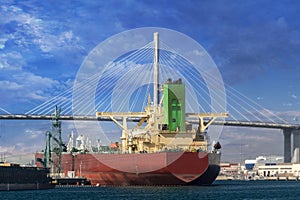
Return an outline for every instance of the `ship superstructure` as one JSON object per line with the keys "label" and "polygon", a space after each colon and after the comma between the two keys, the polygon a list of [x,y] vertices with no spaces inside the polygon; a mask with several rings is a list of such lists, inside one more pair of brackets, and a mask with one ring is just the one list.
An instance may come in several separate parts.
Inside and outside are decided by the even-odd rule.
{"label": "ship superstructure", "polygon": [[[109,117],[116,125],[122,129],[121,146],[123,153],[128,152],[155,152],[167,149],[181,149],[187,151],[207,151],[208,142],[205,137],[206,128],[218,117],[227,117],[228,113],[192,113],[186,114],[185,109],[185,86],[182,80],[180,79],[173,81],[169,79],[164,83],[160,90],[159,79],[159,43],[158,34],[157,31],[154,35],[154,65],[153,102],[150,101],[150,94],[148,97],[148,105],[143,112],[97,112],[96,117]],[[127,118],[132,117],[140,118],[140,120],[133,129],[129,129],[127,123]],[[199,124],[198,129],[193,129],[192,124],[187,123],[186,117],[199,119]],[[209,119],[205,125],[204,118]],[[161,98],[159,98],[159,94],[163,94]],[[117,119],[121,119],[121,124]],[[146,126],[142,127],[145,122]]]}
{"label": "ship superstructure", "polygon": [[[132,153],[145,152],[152,153],[171,149],[175,150],[194,151],[208,151],[208,142],[205,137],[205,131],[201,132],[201,128],[193,129],[192,124],[186,123],[185,102],[185,87],[181,80],[172,81],[170,78],[163,86],[163,97],[158,106],[156,106],[148,102],[148,106],[145,108],[145,112],[137,112],[119,113],[97,112],[96,117],[107,117],[109,118],[122,129],[121,145],[120,146],[122,153]],[[129,129],[127,123],[127,118],[131,117],[140,118],[140,120],[133,129]],[[198,117],[202,115],[194,114],[194,117]],[[224,116],[222,113],[220,116]],[[190,118],[191,114],[188,115]]]}

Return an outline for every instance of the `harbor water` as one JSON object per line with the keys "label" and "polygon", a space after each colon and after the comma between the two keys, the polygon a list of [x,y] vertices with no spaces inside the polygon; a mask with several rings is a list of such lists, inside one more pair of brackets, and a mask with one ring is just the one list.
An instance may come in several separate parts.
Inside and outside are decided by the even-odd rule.
{"label": "harbor water", "polygon": [[203,186],[199,187],[193,186],[185,186],[181,187],[177,186],[171,187],[145,187],[141,186],[133,187],[135,186],[127,187],[58,187],[54,189],[48,190],[15,191],[6,191],[0,192],[1,200],[12,199],[32,199],[36,200],[55,199],[89,200],[104,199],[122,199],[126,200],[151,199],[157,200],[160,199],[170,200],[177,199],[186,199],[191,200],[195,199],[208,200],[222,200],[226,199],[243,200],[292,200],[300,199],[300,181],[217,181],[211,186]]}

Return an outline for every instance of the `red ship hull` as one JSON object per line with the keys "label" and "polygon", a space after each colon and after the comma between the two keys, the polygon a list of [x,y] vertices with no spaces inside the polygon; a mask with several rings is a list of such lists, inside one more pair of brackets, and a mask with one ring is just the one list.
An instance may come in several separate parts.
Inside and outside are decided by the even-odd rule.
{"label": "red ship hull", "polygon": [[[205,152],[161,152],[159,153],[131,154],[99,154],[95,153],[83,154],[77,154],[73,156],[70,154],[63,154],[62,159],[62,164],[63,172],[67,175],[69,171],[75,171],[76,176],[81,176],[86,178],[90,181],[92,185],[196,185],[211,184],[215,179],[219,172],[219,167],[218,162],[213,160],[212,155]],[[36,154],[36,157],[42,158],[43,154]]]}

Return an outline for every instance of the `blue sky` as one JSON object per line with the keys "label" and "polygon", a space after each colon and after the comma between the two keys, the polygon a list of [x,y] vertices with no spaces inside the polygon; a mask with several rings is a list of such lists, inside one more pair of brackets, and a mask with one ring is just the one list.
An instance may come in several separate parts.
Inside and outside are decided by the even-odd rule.
{"label": "blue sky", "polygon": [[[129,1],[70,1],[46,1],[30,0],[26,1],[0,0],[0,107],[12,113],[24,113],[29,110],[71,87],[81,64],[90,51],[99,43],[113,35],[126,30],[143,27],[162,27],[172,29],[186,34],[201,44],[211,56],[217,65],[226,85],[239,91],[264,107],[275,112],[284,117],[300,116],[300,20],[300,1],[282,1],[266,0],[254,1],[246,0],[228,1],[224,0],[216,1]],[[22,122],[15,122],[1,121],[2,139],[0,147],[13,151],[32,151],[43,146],[43,131],[50,127],[44,122],[37,125],[32,122],[24,126]],[[251,157],[259,153],[249,150],[255,146],[262,149],[260,153],[270,154],[282,154],[282,145],[278,150],[273,147],[263,149],[262,144],[271,143],[276,143],[282,140],[282,134],[278,131],[274,131],[277,139],[270,140],[269,130],[263,130],[225,129],[222,138],[232,138],[231,145],[227,147],[229,153],[236,144],[251,143],[244,148]],[[266,132],[265,137],[253,137],[253,133]],[[245,134],[239,139],[231,134],[241,133]],[[12,128],[14,123],[19,123],[19,128]],[[17,143],[23,143],[17,147],[13,145]],[[32,137],[37,140],[28,140]]]}

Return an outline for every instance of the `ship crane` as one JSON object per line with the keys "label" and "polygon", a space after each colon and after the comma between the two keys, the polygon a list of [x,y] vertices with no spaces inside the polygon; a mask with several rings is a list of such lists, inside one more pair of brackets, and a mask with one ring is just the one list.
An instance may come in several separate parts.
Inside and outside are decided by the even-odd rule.
{"label": "ship crane", "polygon": [[[107,117],[111,119],[122,131],[121,142],[122,140],[122,151],[124,152],[126,151],[127,141],[128,137],[130,136],[130,132],[128,129],[127,122],[127,118],[138,118],[139,120],[139,122],[137,126],[135,127],[137,128],[140,126],[150,117],[148,113],[146,112],[96,112],[96,116],[97,118],[102,117]],[[122,123],[119,122],[119,119],[121,119]]]}
{"label": "ship crane", "polygon": [[[189,118],[195,118],[199,119],[199,130],[201,133],[205,132],[210,125],[218,118],[226,118],[230,115],[227,113],[186,113],[186,117]],[[208,120],[205,124],[205,119],[209,119]]]}

